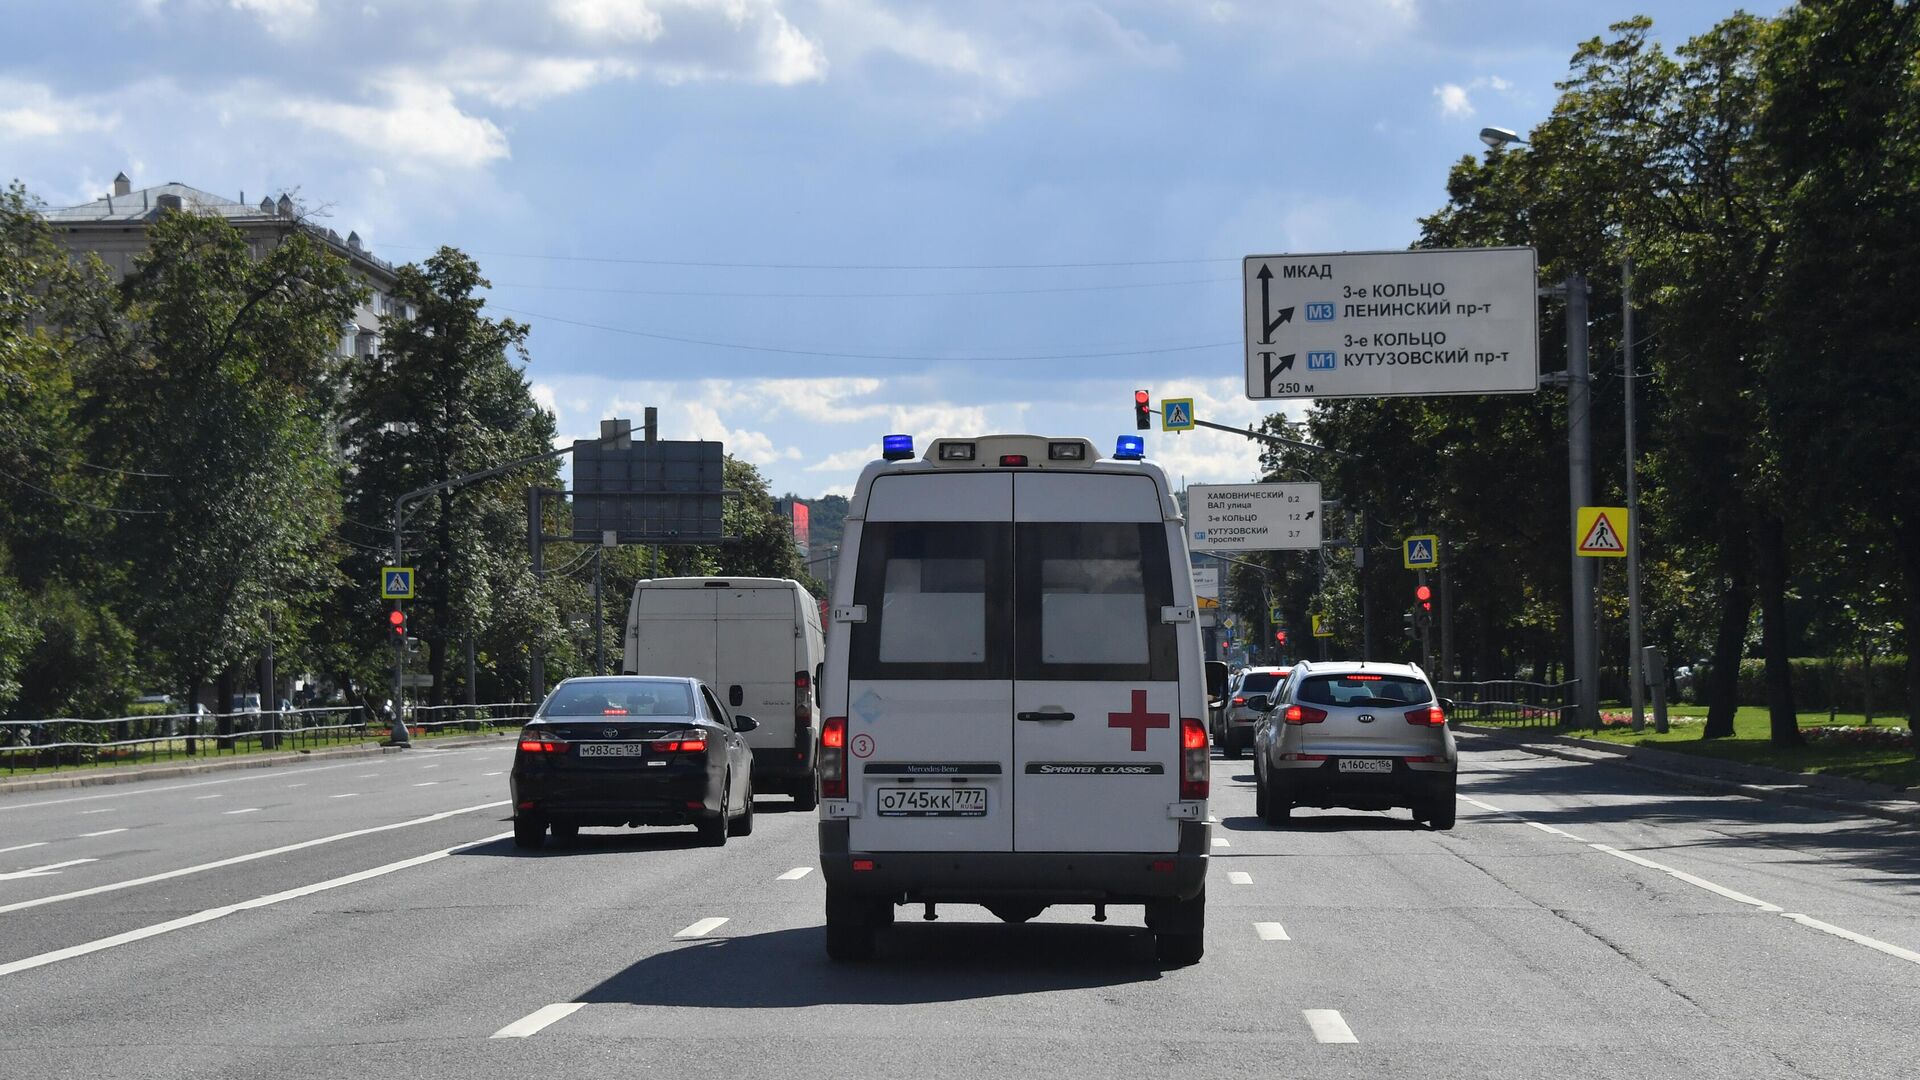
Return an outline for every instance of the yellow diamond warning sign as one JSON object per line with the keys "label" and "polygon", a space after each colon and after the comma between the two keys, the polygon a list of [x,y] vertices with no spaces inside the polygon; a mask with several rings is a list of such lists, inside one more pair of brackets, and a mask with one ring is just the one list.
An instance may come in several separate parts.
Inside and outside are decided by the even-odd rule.
{"label": "yellow diamond warning sign", "polygon": [[1626,557],[1626,541],[1627,509],[1623,507],[1582,507],[1578,509],[1575,534],[1577,555],[1597,557]]}

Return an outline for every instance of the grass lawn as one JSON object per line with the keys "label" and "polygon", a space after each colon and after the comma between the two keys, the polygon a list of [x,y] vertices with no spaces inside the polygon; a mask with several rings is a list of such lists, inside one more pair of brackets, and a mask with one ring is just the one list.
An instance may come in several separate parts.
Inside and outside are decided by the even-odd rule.
{"label": "grass lawn", "polygon": [[[1630,745],[1642,745],[1794,771],[1826,774],[1908,787],[1920,786],[1920,763],[1911,740],[1882,746],[1848,741],[1825,742],[1810,734],[1808,745],[1798,748],[1776,748],[1769,743],[1769,719],[1763,707],[1741,707],[1736,712],[1734,737],[1707,741],[1701,738],[1706,708],[1698,706],[1670,707],[1670,732],[1662,736],[1653,732],[1650,709],[1645,732],[1635,733],[1628,727],[1609,726],[1600,731],[1568,730],[1563,733]],[[1832,719],[1827,712],[1802,712],[1798,718],[1803,731],[1830,725],[1855,728],[1863,724],[1863,715],[1842,713]],[[1889,735],[1906,731],[1904,720],[1880,717],[1871,728]],[[1630,707],[1611,705],[1602,708],[1603,714],[1630,714]]]}

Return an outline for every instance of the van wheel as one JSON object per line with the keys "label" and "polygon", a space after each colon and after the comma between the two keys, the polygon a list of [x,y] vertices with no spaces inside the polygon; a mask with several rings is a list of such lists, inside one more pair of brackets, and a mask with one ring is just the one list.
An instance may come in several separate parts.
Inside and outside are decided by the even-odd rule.
{"label": "van wheel", "polygon": [[812,774],[802,782],[793,790],[794,809],[805,812],[817,810],[819,802],[819,780],[817,774]]}
{"label": "van wheel", "polygon": [[517,848],[526,849],[537,849],[543,846],[547,825],[542,819],[527,817],[515,817],[514,822],[514,843]]}
{"label": "van wheel", "polygon": [[875,935],[877,922],[875,904],[866,898],[847,895],[829,885],[826,900],[826,951],[831,961],[843,963],[866,961],[874,955]]}
{"label": "van wheel", "polygon": [[986,905],[989,912],[1005,923],[1018,924],[1027,922],[1041,914],[1047,905],[1036,903],[999,903]]}
{"label": "van wheel", "polygon": [[728,826],[728,831],[732,836],[743,837],[752,835],[754,824],[754,793],[750,780],[746,796],[746,804],[743,812],[731,821]]}
{"label": "van wheel", "polygon": [[1204,956],[1205,889],[1191,899],[1161,902],[1148,906],[1147,923],[1154,934],[1156,957],[1161,963],[1171,966],[1184,966],[1198,962]]}

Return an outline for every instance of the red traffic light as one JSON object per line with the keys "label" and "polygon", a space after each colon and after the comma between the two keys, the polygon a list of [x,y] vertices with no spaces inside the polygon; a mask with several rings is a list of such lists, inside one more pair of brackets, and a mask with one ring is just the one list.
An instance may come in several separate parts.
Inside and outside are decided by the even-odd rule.
{"label": "red traffic light", "polygon": [[396,609],[389,613],[389,621],[391,625],[398,627],[404,625],[406,617],[402,611]]}
{"label": "red traffic light", "polygon": [[1138,389],[1135,393],[1135,399],[1136,405],[1144,407],[1149,403],[1149,391],[1142,389]]}
{"label": "red traffic light", "polygon": [[1284,645],[1287,641],[1287,631],[1283,630],[1276,630],[1275,635],[1275,639],[1278,644]]}
{"label": "red traffic light", "polygon": [[1423,602],[1431,600],[1432,590],[1427,585],[1419,585],[1416,590],[1416,598]]}

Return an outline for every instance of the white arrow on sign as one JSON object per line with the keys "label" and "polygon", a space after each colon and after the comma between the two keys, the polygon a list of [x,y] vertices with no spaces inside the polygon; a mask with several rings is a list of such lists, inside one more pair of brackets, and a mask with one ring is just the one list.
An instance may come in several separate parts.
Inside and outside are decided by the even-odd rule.
{"label": "white arrow on sign", "polygon": [[24,870],[0,874],[0,881],[5,881],[35,877],[57,875],[62,868],[99,861],[91,858],[82,858],[31,868]]}

